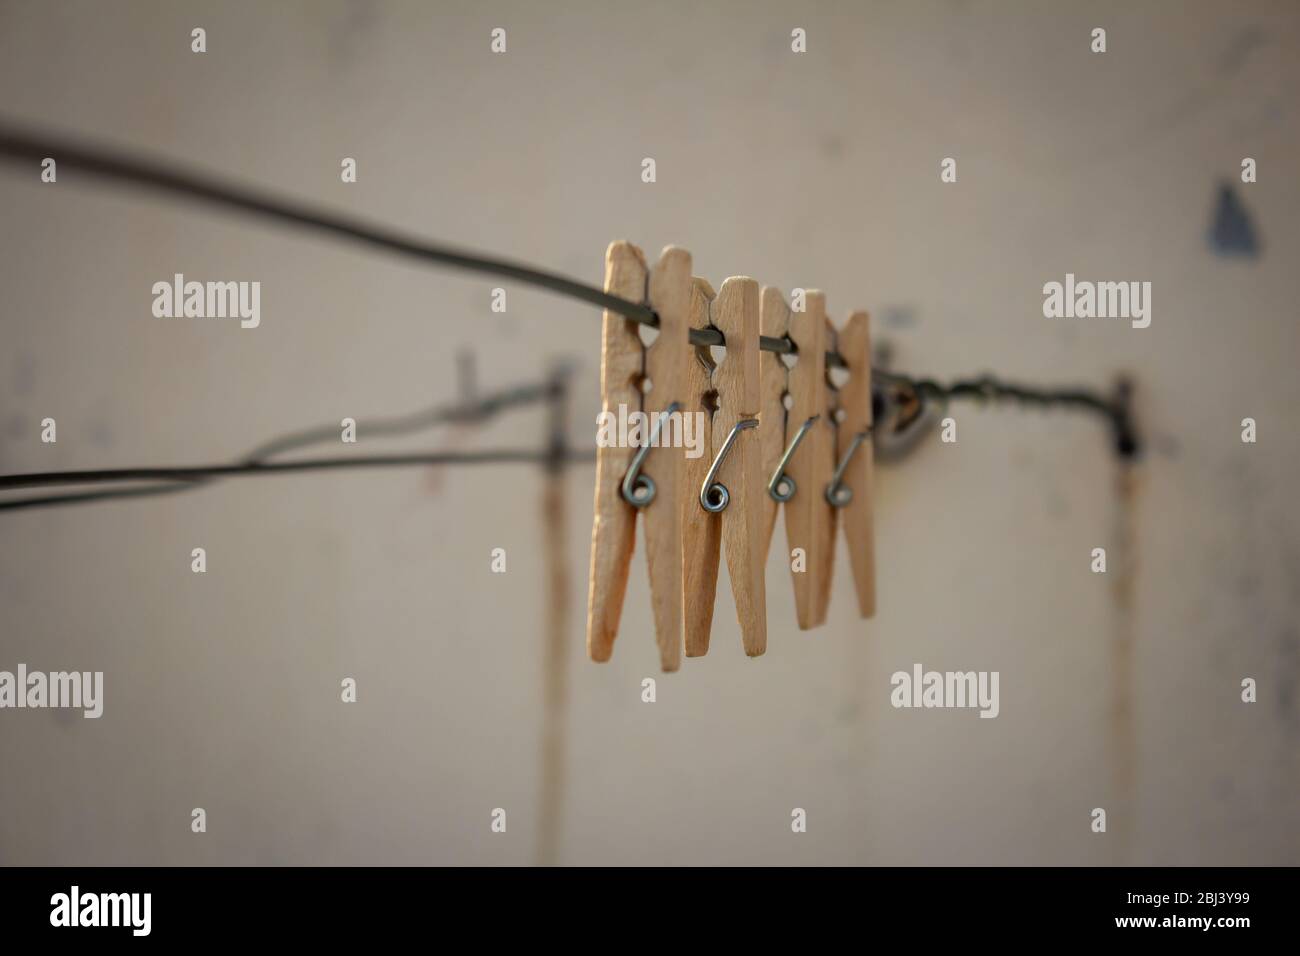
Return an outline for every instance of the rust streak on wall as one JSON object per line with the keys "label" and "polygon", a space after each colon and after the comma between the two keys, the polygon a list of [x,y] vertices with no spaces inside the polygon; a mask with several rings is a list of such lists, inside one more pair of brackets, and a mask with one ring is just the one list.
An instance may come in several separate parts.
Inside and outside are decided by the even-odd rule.
{"label": "rust streak on wall", "polygon": [[1125,862],[1131,853],[1132,822],[1135,809],[1136,760],[1137,756],[1134,691],[1134,649],[1136,633],[1134,615],[1137,563],[1135,525],[1135,508],[1140,485],[1139,466],[1126,459],[1120,462],[1116,480],[1117,487],[1113,557],[1109,569],[1114,606],[1114,627],[1111,645],[1112,692],[1110,722],[1110,748],[1112,756],[1112,790],[1114,803],[1107,815],[1108,830],[1114,834],[1116,862]]}
{"label": "rust streak on wall", "polygon": [[543,528],[543,559],[546,576],[544,598],[546,603],[543,657],[543,704],[540,759],[541,769],[538,827],[537,860],[540,865],[554,865],[558,859],[567,754],[566,722],[568,706],[567,678],[570,580],[566,559],[566,534],[565,465],[568,442],[566,428],[567,405],[566,370],[561,367],[554,375],[555,391],[550,401],[551,459],[546,466],[541,505]]}

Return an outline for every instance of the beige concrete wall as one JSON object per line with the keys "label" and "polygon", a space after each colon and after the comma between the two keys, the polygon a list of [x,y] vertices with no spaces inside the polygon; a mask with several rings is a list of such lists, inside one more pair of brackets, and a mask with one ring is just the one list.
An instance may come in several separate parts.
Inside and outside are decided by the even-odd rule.
{"label": "beige concrete wall", "polygon": [[[959,443],[937,441],[879,474],[879,618],[856,620],[843,552],[828,626],[798,633],[779,537],[769,572],[769,654],[744,659],[724,576],[711,655],[659,680],[657,704],[640,703],[640,680],[657,674],[643,557],[638,555],[613,663],[588,663],[582,635],[592,470],[569,472],[568,760],[558,858],[561,863],[1300,863],[1297,805],[1300,529],[1296,506],[1297,171],[1300,20],[1292,3],[730,3],[1,3],[0,114],[171,156],[290,194],[598,282],[610,239],[688,246],[700,275],[826,289],[835,316],[870,307],[900,369],[946,377],[989,370],[1029,381],[1107,384],[1120,369],[1135,374],[1149,450],[1126,511],[1101,425],[1081,416],[958,406]],[[0,666],[105,671],[105,716],[96,722],[53,711],[0,712],[0,863],[498,863],[536,860],[545,588],[538,474],[506,468],[251,478],[168,499],[0,515]],[[188,207],[0,169],[0,471],[195,463],[233,456],[283,429],[358,417],[395,413],[455,396],[455,352],[473,348],[485,389],[538,376],[551,357],[578,361],[572,433],[590,443],[598,404],[598,311],[513,284],[505,317],[488,312],[489,280],[423,268]],[[152,319],[150,285],[173,274],[263,282],[261,328]],[[913,665],[1001,671],[1001,715],[892,709],[889,676]],[[1153,282],[1153,325],[1043,319],[1041,285],[1065,275]],[[1246,156],[1258,159],[1260,182],[1240,189],[1265,245],[1256,261],[1218,259],[1205,242],[1216,184]],[[544,415],[530,410],[478,429],[388,447],[484,447],[541,443]],[[1128,612],[1116,601],[1117,578],[1088,572],[1092,547],[1120,548],[1118,527],[1130,528],[1136,562]],[[1111,718],[1128,660],[1132,722]],[[359,159],[360,182],[339,183],[341,157]],[[1110,809],[1110,833],[1091,834],[1089,811]],[[1088,52],[1091,27],[1108,28],[1108,53]],[[505,26],[509,53],[490,55],[488,32]],[[489,573],[491,548],[508,548],[508,574]],[[509,810],[507,835],[488,832],[492,807]],[[341,677],[359,681],[357,705],[339,703]],[[942,157],[958,158],[958,183],[939,184]],[[207,28],[208,53],[189,52],[191,27]],[[58,444],[39,443],[43,417],[58,419]],[[1257,445],[1238,440],[1244,416],[1260,422]],[[1244,676],[1259,680],[1259,703],[1239,702]],[[790,833],[791,807],[808,810],[808,833]],[[208,833],[190,833],[190,808],[207,809]],[[658,183],[640,183],[642,157],[657,158]],[[208,573],[189,572],[194,546],[208,549]],[[808,30],[808,53],[789,52],[793,27]]]}

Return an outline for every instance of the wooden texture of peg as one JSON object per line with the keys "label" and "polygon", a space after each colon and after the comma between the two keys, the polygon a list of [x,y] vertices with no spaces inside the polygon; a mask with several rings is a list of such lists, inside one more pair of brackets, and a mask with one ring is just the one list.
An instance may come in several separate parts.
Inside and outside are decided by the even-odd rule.
{"label": "wooden texture of peg", "polygon": [[[788,369],[780,354],[762,351],[759,356],[760,424],[758,429],[762,466],[766,481],[770,479],[780,461],[786,446],[786,412],[784,401],[788,385]],[[760,306],[760,335],[783,339],[788,334],[791,312],[782,292],[775,287],[762,287]],[[764,495],[763,554],[765,559],[769,551],[780,504],[769,495]]]}
{"label": "wooden texture of peg", "polygon": [[834,520],[831,508],[824,495],[833,467],[831,463],[833,429],[827,419],[827,391],[825,374],[826,324],[825,296],[820,291],[808,290],[805,295],[805,311],[791,313],[789,335],[797,347],[798,359],[789,374],[789,392],[793,403],[787,414],[786,445],[790,443],[807,420],[816,418],[787,465],[786,472],[796,483],[795,494],[784,506],[788,546],[804,552],[804,570],[796,570],[791,560],[798,627],[809,630],[824,623],[824,608],[820,607],[824,576],[830,572],[827,548]]}
{"label": "wooden texture of peg", "polygon": [[[703,412],[705,425],[701,439],[703,453],[697,458],[687,457],[683,464],[683,489],[681,493],[683,549],[684,646],[686,657],[702,656],[708,652],[714,611],[720,558],[721,526],[716,516],[702,508],[698,499],[699,491],[712,463],[713,449],[711,421],[714,413],[710,401],[714,386],[712,378],[713,360],[707,347],[695,346],[686,367],[683,414],[694,416],[696,412]],[[711,305],[715,297],[714,288],[704,279],[695,276],[692,283],[689,325],[693,328],[708,328],[711,323]]]}
{"label": "wooden texture of peg", "polygon": [[[622,497],[621,484],[637,449],[613,445],[597,448],[595,498],[590,569],[587,632],[588,654],[593,661],[609,661],[621,618],[635,536],[636,510]],[[620,405],[629,410],[639,410],[643,404],[638,382],[643,374],[644,348],[635,323],[607,309],[603,315],[601,389],[603,410],[618,417]],[[606,251],[605,291],[637,303],[646,300],[647,267],[642,250],[625,241],[616,241]]]}
{"label": "wooden texture of peg", "polygon": [[[827,367],[825,375],[826,412],[823,420],[829,430],[826,452],[827,456],[827,482],[822,488],[822,501],[827,505],[826,518],[822,521],[827,533],[820,539],[821,547],[819,562],[823,567],[823,572],[818,579],[819,589],[816,599],[816,618],[819,623],[824,622],[827,616],[832,593],[835,551],[839,509],[831,505],[825,496],[838,462],[837,453],[841,406],[840,395],[831,376],[831,369]],[[827,316],[825,347],[828,352],[838,351],[838,337],[832,321]]]}
{"label": "wooden texture of peg", "polygon": [[[768,531],[766,523],[767,478],[763,470],[763,452],[757,427],[738,431],[726,458],[721,462],[716,479],[728,489],[730,501],[720,516],[724,547],[745,653],[750,657],[764,654],[767,643],[765,577]],[[759,362],[760,290],[756,281],[743,277],[732,277],[724,282],[713,304],[713,323],[723,333],[727,343],[726,355],[714,376],[719,406],[713,420],[713,446],[715,455],[739,422],[758,418],[761,402]]]}
{"label": "wooden texture of peg", "polygon": [[867,311],[858,311],[851,315],[838,337],[839,351],[848,366],[849,380],[840,390],[840,404],[844,412],[837,434],[837,460],[847,454],[855,436],[869,432],[849,462],[842,479],[843,484],[853,492],[849,503],[840,509],[840,520],[847,542],[860,616],[867,618],[874,616],[876,605],[873,497],[874,465],[873,442],[869,431],[872,427],[870,320]]}
{"label": "wooden texture of peg", "polygon": [[[684,449],[666,440],[650,450],[642,470],[656,482],[656,496],[643,510],[653,616],[662,669],[667,673],[680,668],[683,643],[683,615],[682,510]],[[687,364],[694,359],[688,328],[692,289],[692,259],[689,252],[679,247],[667,246],[650,272],[648,283],[648,302],[659,318],[658,336],[646,350],[646,375],[650,382],[650,392],[643,398],[651,429],[661,413],[684,399]]]}

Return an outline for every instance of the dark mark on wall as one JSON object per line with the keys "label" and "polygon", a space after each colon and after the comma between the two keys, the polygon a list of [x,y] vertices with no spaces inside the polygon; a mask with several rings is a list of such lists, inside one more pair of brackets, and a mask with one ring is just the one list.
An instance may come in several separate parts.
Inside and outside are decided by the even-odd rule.
{"label": "dark mark on wall", "polygon": [[1252,218],[1230,182],[1225,181],[1220,184],[1209,236],[1211,248],[1218,255],[1227,257],[1238,256],[1245,258],[1257,258],[1259,254],[1259,244]]}

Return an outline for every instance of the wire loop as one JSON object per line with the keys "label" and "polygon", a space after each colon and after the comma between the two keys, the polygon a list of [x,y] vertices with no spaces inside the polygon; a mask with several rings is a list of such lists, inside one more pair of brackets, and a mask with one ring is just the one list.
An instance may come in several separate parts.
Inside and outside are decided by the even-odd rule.
{"label": "wire loop", "polygon": [[729,491],[722,483],[714,480],[722,464],[739,434],[743,430],[758,426],[759,422],[757,418],[740,420],[734,425],[716,456],[704,480],[699,497],[701,505],[709,513],[719,513],[725,510],[729,502]]}
{"label": "wire loop", "polygon": [[814,415],[806,420],[800,428],[783,455],[768,485],[768,491],[772,498],[779,502],[787,502],[793,497],[797,489],[797,485],[793,478],[784,473],[786,468],[794,453],[813,424],[819,419],[821,415]]}
{"label": "wire loop", "polygon": [[664,423],[670,415],[679,411],[682,407],[680,402],[673,402],[657,418],[647,441],[637,452],[622,483],[622,495],[628,503],[637,508],[644,508],[652,502],[657,492],[655,483],[650,476],[641,474],[641,469],[650,449],[654,447]]}
{"label": "wire loop", "polygon": [[873,429],[869,426],[855,435],[849,447],[835,470],[831,481],[828,485],[825,492],[826,499],[833,507],[842,508],[848,505],[853,497],[853,489],[843,485],[842,480],[848,465],[861,444],[871,436]]}

